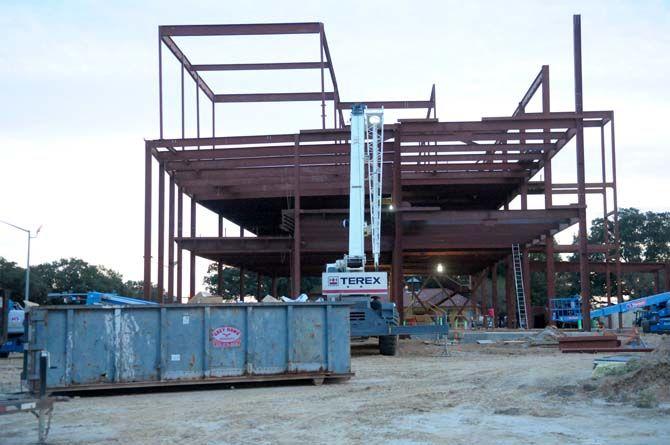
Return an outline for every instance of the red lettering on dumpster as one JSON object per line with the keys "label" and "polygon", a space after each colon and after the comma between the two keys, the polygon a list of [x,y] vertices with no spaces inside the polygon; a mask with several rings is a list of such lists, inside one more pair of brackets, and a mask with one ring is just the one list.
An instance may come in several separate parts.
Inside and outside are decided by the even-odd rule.
{"label": "red lettering on dumpster", "polygon": [[222,326],[213,330],[211,334],[211,339],[213,347],[223,348],[236,347],[240,346],[241,342],[241,331],[235,327],[229,326]]}

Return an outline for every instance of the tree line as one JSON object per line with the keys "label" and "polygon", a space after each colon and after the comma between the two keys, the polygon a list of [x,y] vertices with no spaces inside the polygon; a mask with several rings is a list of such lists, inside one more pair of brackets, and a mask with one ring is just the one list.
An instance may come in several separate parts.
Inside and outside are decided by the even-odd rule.
{"label": "tree line", "polygon": [[[108,292],[131,297],[142,298],[143,286],[143,281],[124,280],[120,273],[104,266],[92,265],[81,259],[75,258],[64,258],[55,261],[41,264],[30,267],[30,300],[39,304],[46,304],[48,293],[63,292],[83,293],[90,291]],[[14,263],[0,256],[0,288],[10,291],[12,298],[19,301],[23,300],[25,292],[25,269]],[[154,298],[157,293],[154,286]]]}

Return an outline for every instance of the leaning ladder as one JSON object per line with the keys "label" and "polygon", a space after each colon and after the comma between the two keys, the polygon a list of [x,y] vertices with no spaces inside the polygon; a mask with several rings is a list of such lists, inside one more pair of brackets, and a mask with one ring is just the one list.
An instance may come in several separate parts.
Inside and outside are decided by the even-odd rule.
{"label": "leaning ladder", "polygon": [[528,324],[527,311],[525,297],[524,284],[522,268],[521,250],[519,244],[512,244],[512,252],[514,268],[515,287],[516,293],[518,322],[521,329],[528,329]]}

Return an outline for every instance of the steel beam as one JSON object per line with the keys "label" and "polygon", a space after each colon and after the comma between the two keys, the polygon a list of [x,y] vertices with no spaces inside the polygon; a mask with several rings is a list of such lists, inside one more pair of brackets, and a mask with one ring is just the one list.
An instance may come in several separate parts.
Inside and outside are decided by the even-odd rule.
{"label": "steel beam", "polygon": [[175,181],[174,174],[169,175],[168,217],[168,271],[167,302],[170,303],[174,302],[174,262],[175,260],[174,255],[175,215]]}
{"label": "steel beam", "polygon": [[[183,250],[180,244],[177,247],[177,264],[176,293],[176,299],[175,303],[182,303],[183,287]],[[183,191],[182,187],[178,187],[177,192],[177,237],[181,238],[183,234]]]}
{"label": "steel beam", "polygon": [[165,303],[164,298],[164,269],[165,265],[164,261],[165,233],[165,220],[164,216],[165,212],[165,170],[162,162],[160,162],[158,170],[158,235],[157,246],[158,250],[157,265],[157,283],[158,301],[161,303]]}
{"label": "steel beam", "polygon": [[[576,126],[577,175],[578,189],[579,219],[579,230],[578,234],[579,240],[580,288],[581,286],[583,331],[591,331],[590,315],[591,297],[588,252],[587,246],[588,238],[586,208],[585,174],[584,132],[582,119],[576,119]],[[583,110],[582,71],[581,42],[581,20],[580,15],[573,15],[574,57],[575,99],[575,112],[581,114]]]}
{"label": "steel beam", "polygon": [[299,34],[313,34],[319,32],[322,24],[315,22],[308,22],[304,23],[284,23],[262,24],[229,24],[207,25],[177,25],[159,26],[159,32],[161,36],[233,36],[266,35]]}
{"label": "steel beam", "polygon": [[[189,268],[189,300],[195,296],[195,264],[196,256],[192,250],[189,256],[190,261]],[[190,236],[195,238],[196,234],[196,203],[195,199],[191,196],[190,203]]]}
{"label": "steel beam", "polygon": [[151,246],[152,192],[152,151],[148,144],[145,149],[145,209],[144,213],[145,217],[144,228],[144,267],[143,290],[143,296],[145,300],[152,300],[151,289]]}
{"label": "steel beam", "polygon": [[190,67],[195,71],[247,71],[270,70],[292,70],[315,69],[319,69],[323,66],[328,67],[328,62],[291,62],[287,63],[250,63],[228,64],[195,64]]}
{"label": "steel beam", "polygon": [[295,137],[294,167],[295,169],[294,182],[294,219],[292,263],[292,289],[294,296],[298,296],[301,291],[301,230],[301,217],[300,213],[301,207],[301,194],[300,165],[299,150],[300,140],[298,136]]}
{"label": "steel beam", "polygon": [[237,103],[260,102],[273,102],[296,101],[311,101],[334,100],[334,92],[326,92],[323,94],[320,92],[296,92],[294,93],[249,93],[227,94],[216,94],[213,96],[213,100],[218,103]]}

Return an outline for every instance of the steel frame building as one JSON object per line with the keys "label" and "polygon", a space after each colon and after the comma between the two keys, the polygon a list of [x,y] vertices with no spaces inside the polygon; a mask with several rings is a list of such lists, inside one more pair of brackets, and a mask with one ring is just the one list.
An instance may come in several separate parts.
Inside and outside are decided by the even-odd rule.
{"label": "steel frame building", "polygon": [[[273,289],[278,276],[289,276],[293,294],[298,294],[302,275],[320,275],[325,265],[346,251],[347,233],[340,223],[347,213],[349,132],[343,112],[355,102],[342,101],[322,22],[267,24],[159,26],[159,103],[160,139],[146,141],[144,275],[144,296],[151,297],[152,263],[152,181],[154,159],[158,163],[157,250],[157,293],[169,301],[182,300],[183,249],[190,251],[189,274],[189,297],[195,293],[195,255],[217,262],[220,274],[224,264],[250,271],[273,278]],[[387,206],[382,216],[382,265],[391,275],[391,296],[403,314],[403,292],[406,275],[432,275],[437,261],[443,264],[450,275],[472,275],[473,289],[486,277],[497,283],[496,264],[510,261],[511,244],[522,244],[527,307],[530,307],[530,271],[545,271],[548,295],[554,295],[556,272],[579,271],[585,312],[590,308],[589,273],[606,273],[608,302],[612,279],[620,281],[622,272],[628,269],[655,273],[658,287],[659,270],[665,268],[665,288],[669,288],[667,264],[625,264],[620,261],[614,118],[613,111],[584,111],[582,101],[581,17],[574,16],[575,111],[551,111],[549,66],[543,65],[511,116],[485,117],[479,121],[445,122],[437,120],[434,84],[427,100],[385,101],[359,101],[378,109],[425,109],[425,119],[403,119],[385,126],[385,175],[383,189]],[[318,61],[194,65],[175,42],[175,37],[274,35],[284,34],[314,34],[321,40]],[[216,136],[215,121],[217,103],[317,101],[321,104],[321,128],[304,130],[294,134]],[[221,93],[213,91],[202,76],[204,72],[246,70],[319,70],[321,91],[282,93]],[[163,119],[163,48],[170,50],[181,66],[181,137],[165,137]],[[601,244],[587,245],[587,194],[603,195],[603,215],[609,227]],[[552,182],[552,158],[573,138],[576,142],[576,181],[571,183]],[[599,131],[601,179],[595,182],[585,181],[585,130]],[[186,74],[196,86],[196,134],[189,138],[185,133],[184,83]],[[217,237],[196,237],[196,203],[218,214],[219,229]],[[578,223],[578,245],[554,245],[553,234]],[[200,135],[201,96],[211,103],[212,135]],[[240,237],[223,236],[223,218],[240,225]],[[542,112],[532,114],[524,110],[536,93],[541,93]],[[528,209],[528,194],[544,195],[544,209]],[[579,263],[554,261],[554,253],[578,253]],[[576,197],[577,203],[557,206],[552,199],[558,194]],[[498,309],[497,285],[493,285],[490,297],[480,303]],[[190,228],[184,228],[184,195],[190,200]],[[545,252],[545,262],[530,262],[528,252]],[[589,253],[605,253],[606,262],[589,262]],[[520,196],[521,210],[509,210],[509,203]],[[507,314],[514,314],[514,302],[507,291]],[[333,124],[326,122],[326,110],[332,106]],[[333,91],[325,91],[325,76],[330,76]],[[539,172],[543,172],[543,181],[530,180]],[[255,236],[245,238],[243,230],[251,231]],[[608,196],[613,200],[613,208],[608,208]]]}

